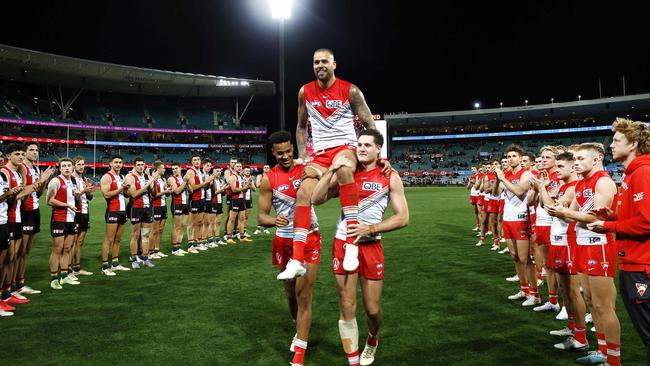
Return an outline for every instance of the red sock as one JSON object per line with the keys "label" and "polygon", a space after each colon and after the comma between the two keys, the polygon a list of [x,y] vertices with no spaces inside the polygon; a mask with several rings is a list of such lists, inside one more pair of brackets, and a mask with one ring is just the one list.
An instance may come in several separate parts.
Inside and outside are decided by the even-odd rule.
{"label": "red sock", "polygon": [[549,302],[554,305],[557,305],[558,303],[558,294],[556,293],[550,293],[549,291]]}
{"label": "red sock", "polygon": [[575,326],[574,331],[574,338],[579,342],[583,344],[587,344],[585,326]]}
{"label": "red sock", "polygon": [[537,278],[538,280],[542,280],[543,279],[542,276],[542,270],[540,268],[536,268],[536,272]]}
{"label": "red sock", "polygon": [[568,328],[573,331],[575,330],[576,326],[575,327],[575,322],[573,317],[568,317]]}
{"label": "red sock", "polygon": [[295,352],[292,361],[292,363],[302,365],[304,364],[304,360],[308,343],[305,341],[295,338],[294,342],[294,346]]}
{"label": "red sock", "polygon": [[[356,183],[348,183],[340,186],[340,202],[344,217],[348,226],[352,224],[358,224],[358,208],[359,198]],[[346,244],[353,244],[356,238],[348,235],[346,239]]]}
{"label": "red sock", "polygon": [[374,336],[369,333],[367,338],[366,343],[371,346],[376,347],[378,343],[378,337],[376,336]]}
{"label": "red sock", "polygon": [[615,343],[607,342],[607,354],[606,352],[607,364],[610,366],[620,366],[620,345]]}
{"label": "red sock", "polygon": [[607,342],[606,342],[604,334],[599,332],[596,332],[597,337],[598,341],[598,349],[603,355],[607,355]]}
{"label": "red sock", "polygon": [[296,206],[294,213],[294,227],[293,250],[292,259],[299,261],[300,263],[304,262],[304,249],[306,244],[307,236],[311,223],[311,206]]}
{"label": "red sock", "polygon": [[524,294],[528,296],[529,294],[529,286],[528,282],[521,282],[520,280],[520,289]]}
{"label": "red sock", "polygon": [[359,366],[359,361],[360,363],[359,356],[359,352],[357,349],[357,351],[350,353],[346,354],[348,359],[349,365],[352,366]]}

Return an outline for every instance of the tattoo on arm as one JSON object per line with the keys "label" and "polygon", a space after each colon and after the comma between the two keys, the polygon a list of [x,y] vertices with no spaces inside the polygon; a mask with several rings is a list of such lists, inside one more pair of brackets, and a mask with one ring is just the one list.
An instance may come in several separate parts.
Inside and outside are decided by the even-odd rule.
{"label": "tattoo on arm", "polygon": [[357,86],[353,85],[350,88],[350,102],[353,110],[365,127],[367,129],[376,129],[374,119],[362,93],[360,89]]}

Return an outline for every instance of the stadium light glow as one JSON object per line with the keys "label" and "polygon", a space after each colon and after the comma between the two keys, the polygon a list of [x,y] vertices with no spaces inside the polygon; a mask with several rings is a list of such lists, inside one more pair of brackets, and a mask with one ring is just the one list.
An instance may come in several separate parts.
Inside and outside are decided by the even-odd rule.
{"label": "stadium light glow", "polygon": [[550,99],[551,104],[555,103],[554,102],[554,98],[552,96]]}
{"label": "stadium light glow", "polygon": [[500,102],[499,105],[501,109],[503,106],[503,102]]}
{"label": "stadium light glow", "polygon": [[474,102],[474,107],[475,109],[479,109],[481,106],[480,102]]}
{"label": "stadium light glow", "polygon": [[576,97],[578,97],[578,101],[582,100],[581,99],[581,95],[580,94]]}
{"label": "stadium light glow", "polygon": [[526,106],[528,105],[528,101],[527,98],[524,102]]}
{"label": "stadium light glow", "polygon": [[291,16],[291,11],[293,0],[269,0],[270,5],[273,19],[289,19]]}

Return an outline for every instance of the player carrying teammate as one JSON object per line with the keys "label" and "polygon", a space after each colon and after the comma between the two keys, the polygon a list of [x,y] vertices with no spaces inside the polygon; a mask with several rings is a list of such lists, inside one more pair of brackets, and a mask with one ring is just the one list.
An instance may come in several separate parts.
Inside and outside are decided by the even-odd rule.
{"label": "player carrying teammate", "polygon": [[[339,187],[335,174],[344,165],[355,168],[354,181],[360,197],[359,214],[359,224],[347,225],[342,221],[338,222],[333,249],[333,271],[335,275],[340,302],[339,330],[343,347],[350,365],[369,365],[373,363],[378,344],[378,337],[383,318],[381,299],[384,274],[384,257],[381,234],[408,226],[409,218],[408,206],[404,194],[403,184],[397,172],[393,172],[388,177],[383,174],[382,167],[377,165],[377,159],[384,141],[382,135],[376,130],[361,131],[358,141],[356,152],[358,165],[354,167],[353,162],[344,157],[337,158],[315,188],[313,198],[314,204],[320,204],[336,194]],[[359,337],[356,319],[356,303],[357,281],[360,281],[367,323],[368,333],[364,350],[359,358],[358,345]],[[354,235],[359,246],[359,257],[360,265],[354,271],[346,271],[341,265],[344,259],[344,248],[347,235],[346,230]],[[381,220],[389,202],[393,213],[387,220]]]}
{"label": "player carrying teammate", "polygon": [[[258,199],[258,215],[257,220],[260,225],[267,227],[276,227],[276,232],[273,240],[272,261],[282,272],[292,256],[293,244],[293,227],[295,212],[297,191],[300,185],[300,178],[305,166],[301,164],[297,165],[293,158],[293,146],[291,142],[291,133],[284,131],[279,131],[272,134],[269,138],[273,154],[277,162],[276,166],[265,173],[260,182],[260,193]],[[292,343],[292,347],[295,352],[292,361],[293,366],[303,366],[311,324],[312,312],[311,304],[313,289],[320,259],[321,247],[321,239],[315,212],[312,207],[310,214],[312,218],[305,249],[308,272],[306,276],[283,282],[291,314],[296,323],[296,335]],[[275,217],[270,216],[271,206],[277,212]]]}

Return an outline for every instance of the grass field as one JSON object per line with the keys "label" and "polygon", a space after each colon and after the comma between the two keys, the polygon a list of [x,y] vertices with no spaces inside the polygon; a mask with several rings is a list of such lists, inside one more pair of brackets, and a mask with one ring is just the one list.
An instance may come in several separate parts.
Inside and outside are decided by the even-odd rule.
{"label": "grass field", "polygon": [[[84,267],[96,273],[93,277],[81,277],[82,284],[57,291],[49,289],[49,207],[42,210],[42,231],[28,262],[27,279],[30,286],[42,290],[42,294],[31,296],[32,303],[20,306],[13,317],[0,319],[0,360],[6,365],[287,365],[291,357],[288,347],[294,332],[281,284],[274,279],[277,272],[271,264],[271,235],[256,237],[254,243],[218,248],[181,258],[171,257],[156,261],[157,268],[119,273],[111,278],[100,275],[100,244],[104,234],[103,216],[105,201],[96,198],[91,205],[92,222],[84,251]],[[386,276],[383,303],[385,318],[375,365],[571,365],[579,354],[555,351],[551,345],[559,340],[547,334],[549,330],[564,327],[552,314],[539,314],[506,299],[517,287],[503,280],[514,272],[509,256],[489,251],[489,246],[477,248],[466,190],[455,188],[407,188],[411,217],[410,226],[403,230],[385,235]],[[333,201],[318,210],[323,236],[323,258],[313,302],[314,316],[306,365],[346,365],[337,330],[338,306],[330,264],[331,244],[339,202]],[[622,325],[622,364],[631,366],[643,364],[644,350],[619,300],[618,310]],[[128,257],[128,228],[122,243],[121,261],[126,264]],[[172,225],[168,221],[162,249],[169,254],[169,230]],[[359,304],[358,317],[361,335],[365,334],[365,321]],[[590,344],[596,345],[595,336],[590,333]]]}

